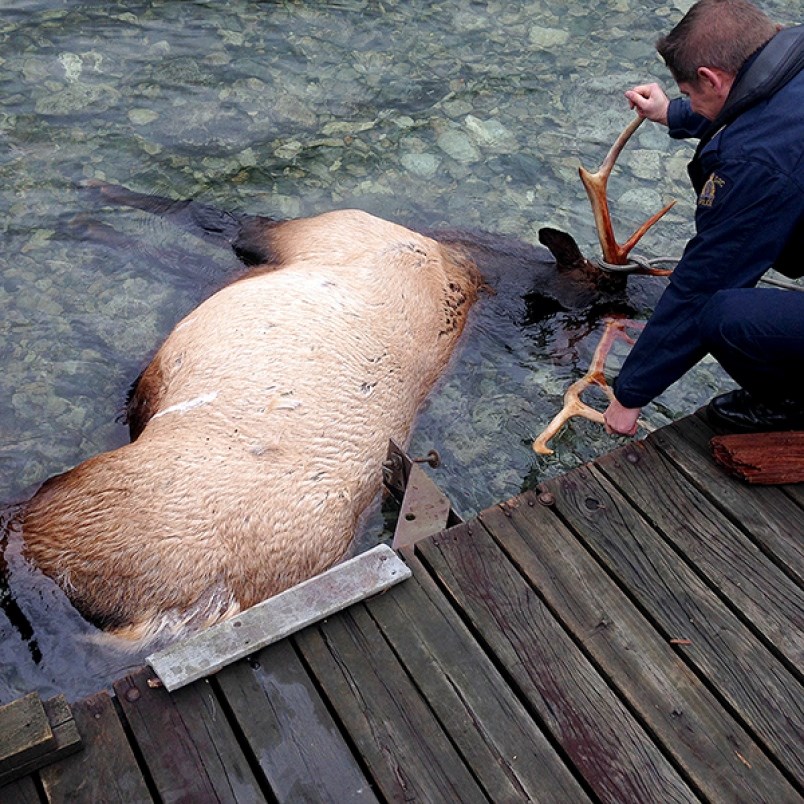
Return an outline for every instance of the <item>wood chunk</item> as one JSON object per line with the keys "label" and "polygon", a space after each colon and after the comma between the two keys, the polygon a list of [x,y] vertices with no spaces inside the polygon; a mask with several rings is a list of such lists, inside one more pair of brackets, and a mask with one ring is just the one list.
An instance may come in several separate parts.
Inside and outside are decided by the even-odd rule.
{"label": "wood chunk", "polygon": [[0,709],[0,751],[3,757],[0,763],[0,786],[7,785],[14,780],[19,779],[80,749],[81,739],[65,697],[61,695],[42,703],[37,693],[32,693]]}
{"label": "wood chunk", "polygon": [[37,693],[31,693],[0,708],[0,774],[6,773],[13,768],[47,752],[55,745],[55,739],[42,703]]}
{"label": "wood chunk", "polygon": [[804,482],[804,432],[798,431],[786,432],[734,434],[716,436],[710,441],[714,459],[730,473],[752,484],[774,485]]}

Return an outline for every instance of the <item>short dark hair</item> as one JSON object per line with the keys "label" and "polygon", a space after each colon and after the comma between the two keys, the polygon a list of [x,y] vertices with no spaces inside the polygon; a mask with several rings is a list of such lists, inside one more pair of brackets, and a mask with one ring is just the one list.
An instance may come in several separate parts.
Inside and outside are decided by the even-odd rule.
{"label": "short dark hair", "polygon": [[694,83],[698,80],[697,70],[700,66],[720,69],[731,74],[736,74],[747,59],[776,34],[777,27],[766,14],[747,0],[698,0],[669,34],[657,40],[656,47],[676,81]]}

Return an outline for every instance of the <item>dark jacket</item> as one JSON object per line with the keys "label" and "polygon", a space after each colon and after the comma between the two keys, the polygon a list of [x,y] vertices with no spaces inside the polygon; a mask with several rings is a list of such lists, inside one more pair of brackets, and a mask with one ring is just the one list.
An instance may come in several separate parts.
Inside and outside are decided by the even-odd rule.
{"label": "dark jacket", "polygon": [[[702,138],[689,170],[698,197],[695,220],[696,233],[687,246],[649,322],[625,362],[614,386],[616,398],[624,407],[643,407],[684,374],[707,353],[700,338],[698,319],[701,310],[714,293],[724,288],[753,287],[772,265],[792,277],[804,272],[804,72],[804,26],[784,30],[741,68],[722,113],[714,124],[692,112],[686,99],[673,100],[667,113],[671,137],[697,136]],[[777,76],[786,69],[781,86],[770,81],[775,67]]]}

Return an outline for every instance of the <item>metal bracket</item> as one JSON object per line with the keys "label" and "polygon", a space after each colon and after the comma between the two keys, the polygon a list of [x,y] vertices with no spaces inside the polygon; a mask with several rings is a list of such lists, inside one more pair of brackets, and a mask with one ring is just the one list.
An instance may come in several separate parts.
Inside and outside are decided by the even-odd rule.
{"label": "metal bracket", "polygon": [[396,499],[402,501],[392,546],[394,550],[410,547],[419,541],[455,524],[459,524],[462,520],[452,509],[449,500],[419,464],[424,462],[437,465],[438,456],[432,451],[426,459],[418,460],[412,459],[391,439],[386,460],[383,465],[383,479],[386,486]]}

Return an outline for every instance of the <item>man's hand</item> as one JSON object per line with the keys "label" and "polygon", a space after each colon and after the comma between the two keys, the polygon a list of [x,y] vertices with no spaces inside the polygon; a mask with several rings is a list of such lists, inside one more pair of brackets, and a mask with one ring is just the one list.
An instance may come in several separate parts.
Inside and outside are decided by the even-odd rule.
{"label": "man's hand", "polygon": [[610,434],[615,434],[631,436],[635,435],[637,430],[637,421],[641,412],[641,408],[627,408],[623,406],[615,399],[609,405],[604,414],[604,420],[606,432]]}
{"label": "man's hand", "polygon": [[636,110],[637,114],[650,120],[664,125],[668,125],[667,117],[669,101],[666,95],[659,85],[655,83],[637,86],[625,92],[625,96],[628,100],[631,108]]}

